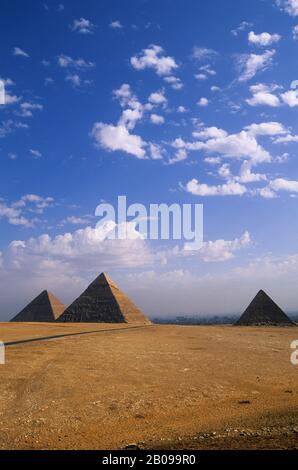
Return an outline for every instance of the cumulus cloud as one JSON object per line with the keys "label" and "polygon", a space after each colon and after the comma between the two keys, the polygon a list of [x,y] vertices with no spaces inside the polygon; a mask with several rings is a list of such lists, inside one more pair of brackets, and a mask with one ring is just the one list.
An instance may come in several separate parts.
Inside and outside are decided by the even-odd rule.
{"label": "cumulus cloud", "polygon": [[109,28],[116,29],[122,29],[123,27],[123,26],[119,20],[114,20],[116,21],[112,21],[109,26],[111,27]]}
{"label": "cumulus cloud", "polygon": [[251,243],[251,238],[250,234],[246,230],[241,237],[233,240],[228,240],[221,239],[214,241],[209,241],[204,243],[202,248],[200,249],[199,254],[205,262],[213,262],[226,261],[234,258],[236,252],[244,248],[248,247]]}
{"label": "cumulus cloud", "polygon": [[282,178],[278,178],[272,181],[271,180],[269,187],[274,191],[284,191],[294,193],[298,193],[298,181],[289,180]]}
{"label": "cumulus cloud", "polygon": [[292,108],[298,106],[298,90],[291,90],[281,94],[281,98],[285,104]]}
{"label": "cumulus cloud", "polygon": [[176,148],[183,148],[192,151],[202,150],[208,153],[218,154],[220,156],[229,158],[244,159],[249,159],[254,164],[265,162],[270,162],[272,158],[269,152],[264,149],[258,142],[255,136],[246,130],[243,130],[237,134],[229,134],[225,131],[212,126],[211,128],[206,128],[194,133],[194,137],[198,138],[201,140],[190,142],[186,142],[182,139],[177,139],[171,144]]}
{"label": "cumulus cloud", "polygon": [[240,82],[249,80],[253,78],[258,72],[263,71],[267,69],[271,66],[273,62],[273,58],[276,52],[275,50],[267,50],[262,54],[243,54],[237,57],[237,64],[240,74],[238,79]]}
{"label": "cumulus cloud", "polygon": [[183,84],[180,78],[176,77],[172,75],[170,76],[168,76],[164,77],[165,82],[166,82],[175,90],[180,90],[183,88]]}
{"label": "cumulus cloud", "polygon": [[205,97],[201,97],[198,102],[198,105],[201,107],[207,107],[209,104],[209,100]]}
{"label": "cumulus cloud", "polygon": [[265,47],[279,42],[281,39],[281,35],[277,34],[271,34],[267,32],[264,32],[260,34],[256,34],[254,31],[250,31],[248,35],[248,40],[251,45],[261,46]]}
{"label": "cumulus cloud", "polygon": [[136,157],[140,159],[145,158],[145,152],[144,148],[146,144],[139,135],[130,134],[126,127],[123,125],[118,125],[106,124],[98,122],[94,124],[91,134],[95,141],[97,145],[111,151],[123,151]]}
{"label": "cumulus cloud", "polygon": [[245,127],[245,130],[254,136],[271,136],[282,135],[287,133],[287,130],[282,123],[276,122],[272,121],[274,122],[265,122],[257,123],[259,124],[254,123]]}
{"label": "cumulus cloud", "polygon": [[153,113],[152,115],[151,113],[150,119],[151,123],[158,125],[164,124],[165,120],[164,117]]}
{"label": "cumulus cloud", "polygon": [[153,105],[159,106],[160,105],[166,106],[167,104],[167,99],[165,95],[164,90],[159,90],[161,91],[154,92],[150,94],[148,101]]}
{"label": "cumulus cloud", "polygon": [[253,96],[245,101],[251,106],[263,106],[278,107],[281,103],[279,98],[276,94],[272,93],[277,90],[279,86],[273,85],[258,84],[250,87],[250,90]]}
{"label": "cumulus cloud", "polygon": [[81,34],[92,34],[94,30],[95,26],[91,21],[82,17],[80,19],[76,19],[74,20],[72,25],[71,26],[72,31],[77,32]]}
{"label": "cumulus cloud", "polygon": [[276,0],[276,4],[282,9],[286,11],[290,16],[298,16],[298,0]]}
{"label": "cumulus cloud", "polygon": [[131,64],[136,70],[153,69],[159,76],[171,75],[174,70],[178,68],[174,58],[169,56],[165,56],[163,48],[157,45],[152,44],[147,48],[142,50],[140,54],[131,58]]}
{"label": "cumulus cloud", "polygon": [[292,32],[293,36],[294,41],[295,40],[298,40],[298,25],[295,25],[293,28]]}
{"label": "cumulus cloud", "polygon": [[47,208],[51,207],[54,203],[54,199],[51,197],[46,197],[46,198],[33,194],[28,194],[23,196],[19,200],[9,204],[4,201],[0,201],[0,218],[7,220],[9,224],[17,226],[32,227],[37,220],[28,217],[30,213],[42,214]]}

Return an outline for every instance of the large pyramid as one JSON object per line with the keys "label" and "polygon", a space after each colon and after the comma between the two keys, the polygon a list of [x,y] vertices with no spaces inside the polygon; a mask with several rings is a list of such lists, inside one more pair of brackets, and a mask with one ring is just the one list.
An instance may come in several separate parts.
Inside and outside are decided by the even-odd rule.
{"label": "large pyramid", "polygon": [[262,290],[260,290],[238,321],[234,325],[244,326],[257,325],[255,326],[268,325],[295,325],[275,302]]}
{"label": "large pyramid", "polygon": [[150,324],[150,322],[138,308],[118,287],[105,273],[103,273],[93,281],[88,287],[63,313],[58,320],[61,322],[90,322],[95,323],[99,322],[106,323],[135,323]]}
{"label": "large pyramid", "polygon": [[45,290],[39,295],[30,303],[18,314],[10,322],[54,322],[61,314],[64,311],[65,307],[53,294]]}

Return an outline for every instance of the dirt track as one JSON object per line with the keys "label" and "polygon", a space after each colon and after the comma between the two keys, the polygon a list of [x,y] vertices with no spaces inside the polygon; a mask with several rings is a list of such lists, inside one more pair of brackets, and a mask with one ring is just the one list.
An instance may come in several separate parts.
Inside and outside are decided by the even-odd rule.
{"label": "dirt track", "polygon": [[[297,368],[290,363],[290,343],[298,337],[298,328],[179,327],[175,326],[153,326],[148,328],[68,337],[62,339],[22,344],[6,348],[6,364],[0,367],[0,449],[122,448],[131,443],[148,448],[294,448],[297,444],[297,417],[298,409]],[[58,334],[66,334],[111,327],[111,325],[27,325],[0,324],[0,339],[6,341]]]}

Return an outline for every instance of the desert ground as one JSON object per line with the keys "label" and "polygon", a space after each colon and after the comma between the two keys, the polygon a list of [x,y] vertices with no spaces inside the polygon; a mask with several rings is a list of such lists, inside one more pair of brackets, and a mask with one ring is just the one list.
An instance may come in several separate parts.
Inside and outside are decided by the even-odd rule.
{"label": "desert ground", "polygon": [[[5,365],[0,365],[0,449],[121,449],[132,446],[148,449],[298,449],[298,412],[297,367],[290,363],[290,343],[298,337],[298,328],[211,326],[143,326],[132,328],[128,325],[88,324],[18,324],[1,323],[0,328],[0,340],[7,343]],[[40,341],[15,343],[24,340],[57,336],[61,336]]]}

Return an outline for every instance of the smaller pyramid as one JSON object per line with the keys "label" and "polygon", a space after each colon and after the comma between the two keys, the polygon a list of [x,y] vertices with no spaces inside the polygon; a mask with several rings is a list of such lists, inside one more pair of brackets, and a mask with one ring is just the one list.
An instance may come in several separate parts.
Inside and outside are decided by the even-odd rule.
{"label": "smaller pyramid", "polygon": [[280,326],[284,325],[289,326],[294,324],[290,319],[276,303],[262,290],[260,290],[238,321],[234,324],[240,326],[264,326],[262,325]]}
{"label": "smaller pyramid", "polygon": [[109,323],[135,323],[150,324],[149,320],[140,310],[119,288],[109,276],[102,272],[87,288],[63,313],[57,321],[62,322]]}
{"label": "smaller pyramid", "polygon": [[10,321],[12,322],[54,322],[61,314],[64,311],[65,307],[52,293],[45,290],[40,294],[33,300],[20,312]]}

